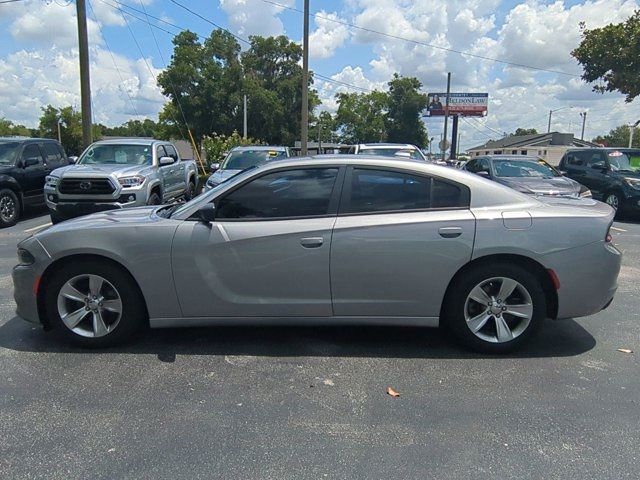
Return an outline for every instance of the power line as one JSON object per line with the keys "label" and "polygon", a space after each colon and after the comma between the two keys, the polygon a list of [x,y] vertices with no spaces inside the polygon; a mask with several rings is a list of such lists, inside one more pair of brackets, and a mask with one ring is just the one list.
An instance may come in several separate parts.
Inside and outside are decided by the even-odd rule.
{"label": "power line", "polygon": [[325,81],[348,87],[366,92],[374,93],[377,90],[372,90],[365,87],[362,87],[351,84],[346,82],[340,81],[334,79],[320,74],[316,72],[314,72],[314,77],[316,77],[320,78]]}
{"label": "power line", "polygon": [[[309,14],[315,18],[339,24],[363,31],[424,46],[431,48],[459,54],[516,67],[539,71],[564,75],[574,77],[580,77],[580,75],[570,73],[562,71],[533,66],[486,56],[471,53],[460,50],[450,48],[432,44],[371,29],[314,13]],[[260,0],[266,3],[271,4],[279,7],[304,14],[302,10],[279,3],[272,0]]]}
{"label": "power line", "polygon": [[2,0],[1,2],[0,0],[0,4],[5,4],[12,3],[20,1],[24,1],[22,0]]}
{"label": "power line", "polygon": [[[115,68],[121,81],[124,90],[126,94],[137,117],[141,117],[130,94],[125,86],[125,81],[123,76],[117,64],[113,53],[105,36],[103,32],[102,27],[98,21],[90,0],[89,0],[88,4],[95,21],[98,26],[100,33],[106,45]],[[146,128],[141,124],[142,129],[145,136],[147,136]]]}
{"label": "power line", "polygon": [[251,42],[233,33],[227,29],[217,24],[196,12],[192,10],[186,6],[180,3],[175,0],[171,0],[171,2],[189,12],[206,22],[217,28],[225,31],[240,41],[250,46]]}
{"label": "power line", "polygon": [[472,127],[480,133],[485,136],[491,140],[493,140],[493,137],[492,137],[485,132],[481,130],[474,124],[469,121],[464,117],[461,117],[463,121]]}

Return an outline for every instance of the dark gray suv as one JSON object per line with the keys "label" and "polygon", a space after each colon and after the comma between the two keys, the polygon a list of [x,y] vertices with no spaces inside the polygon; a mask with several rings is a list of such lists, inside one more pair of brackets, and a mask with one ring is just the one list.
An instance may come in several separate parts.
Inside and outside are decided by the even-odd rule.
{"label": "dark gray suv", "polygon": [[69,161],[62,146],[56,141],[51,139],[12,137],[0,137],[0,228],[11,226],[17,223],[23,211],[30,206],[44,205],[44,188],[45,178],[48,173],[57,168],[68,165]]}

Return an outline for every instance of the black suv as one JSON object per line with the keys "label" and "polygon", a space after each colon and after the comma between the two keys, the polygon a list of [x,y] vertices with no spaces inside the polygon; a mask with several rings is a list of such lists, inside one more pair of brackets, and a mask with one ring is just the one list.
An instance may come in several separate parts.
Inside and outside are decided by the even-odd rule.
{"label": "black suv", "polygon": [[69,161],[60,143],[54,140],[48,139],[5,137],[0,137],[0,228],[11,226],[17,222],[25,208],[29,206],[44,205],[44,196],[43,191],[46,177],[49,172],[59,167],[68,165]]}
{"label": "black suv", "polygon": [[591,191],[594,198],[604,201],[620,212],[633,213],[640,212],[640,156],[637,150],[621,148],[592,148],[588,149],[576,149],[568,150],[560,161],[559,169],[569,177],[588,187]]}

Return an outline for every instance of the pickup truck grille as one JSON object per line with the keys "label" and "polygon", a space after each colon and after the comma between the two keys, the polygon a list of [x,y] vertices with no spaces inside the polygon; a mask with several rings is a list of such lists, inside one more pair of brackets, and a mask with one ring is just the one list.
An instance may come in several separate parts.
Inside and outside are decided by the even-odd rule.
{"label": "pickup truck grille", "polygon": [[63,179],[59,186],[59,191],[61,194],[82,195],[109,195],[113,193],[115,189],[111,182],[107,179],[74,178],[72,179]]}

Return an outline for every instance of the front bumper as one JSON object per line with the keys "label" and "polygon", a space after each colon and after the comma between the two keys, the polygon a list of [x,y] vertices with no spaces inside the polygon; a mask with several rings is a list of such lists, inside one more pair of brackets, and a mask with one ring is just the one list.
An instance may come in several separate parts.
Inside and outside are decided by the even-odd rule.
{"label": "front bumper", "polygon": [[623,211],[633,213],[640,213],[640,191],[635,190],[631,192],[626,191],[623,200],[622,198],[622,203],[621,207]]}
{"label": "front bumper", "polygon": [[51,263],[51,258],[45,249],[39,241],[33,237],[29,237],[18,244],[18,248],[24,248],[30,252],[35,259],[35,263],[28,265],[24,265],[20,264],[15,266],[12,271],[12,276],[14,288],[14,299],[17,305],[16,314],[21,318],[33,324],[42,324],[38,311],[37,290],[41,276],[46,268]]}
{"label": "front bumper", "polygon": [[68,219],[99,212],[109,210],[142,206],[146,206],[148,197],[146,185],[136,188],[120,188],[112,195],[87,196],[69,195],[63,195],[58,193],[56,189],[49,187],[45,187],[45,202],[50,211],[55,213],[60,218]]}

